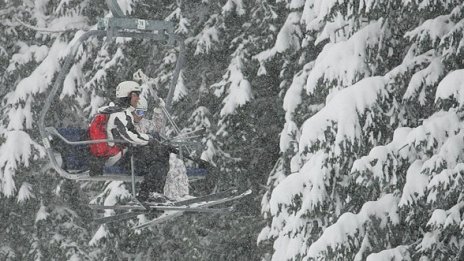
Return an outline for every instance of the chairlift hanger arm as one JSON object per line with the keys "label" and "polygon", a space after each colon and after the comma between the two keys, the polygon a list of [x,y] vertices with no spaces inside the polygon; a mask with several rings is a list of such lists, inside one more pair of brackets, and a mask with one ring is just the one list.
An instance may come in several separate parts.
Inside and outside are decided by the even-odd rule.
{"label": "chairlift hanger arm", "polygon": [[118,0],[106,0],[106,3],[108,7],[112,13],[114,17],[124,17],[125,15],[119,5],[117,1]]}

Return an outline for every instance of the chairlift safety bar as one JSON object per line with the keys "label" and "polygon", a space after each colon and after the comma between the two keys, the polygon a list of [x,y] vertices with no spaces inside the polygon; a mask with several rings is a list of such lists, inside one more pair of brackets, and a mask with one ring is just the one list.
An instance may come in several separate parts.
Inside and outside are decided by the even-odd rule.
{"label": "chairlift safety bar", "polygon": [[46,131],[50,134],[57,136],[59,138],[67,144],[72,145],[78,145],[93,144],[105,142],[122,143],[129,143],[128,141],[124,140],[120,140],[102,139],[96,140],[76,141],[71,141],[67,139],[59,133],[57,129],[53,127],[46,127]]}

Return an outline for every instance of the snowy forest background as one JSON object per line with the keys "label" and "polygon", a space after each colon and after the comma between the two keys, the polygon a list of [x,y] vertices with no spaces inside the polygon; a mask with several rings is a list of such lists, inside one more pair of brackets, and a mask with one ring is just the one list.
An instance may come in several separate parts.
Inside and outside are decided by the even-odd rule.
{"label": "snowy forest background", "polygon": [[[89,201],[120,200],[129,197],[129,185],[120,182],[96,183],[66,181],[50,170],[37,127],[38,115],[70,46],[83,32],[95,28],[97,19],[111,15],[104,1],[46,0],[2,0],[0,4],[0,181],[0,260],[9,260],[257,260],[464,260],[464,254],[464,188],[464,126],[462,122],[464,99],[464,3],[460,0],[275,0],[212,0],[172,1],[119,0],[122,10],[133,17],[171,20],[177,24],[177,32],[185,37],[186,63],[176,89],[173,115],[182,129],[206,128],[203,157],[221,167],[220,190],[235,186],[254,189],[253,196],[241,201],[235,213],[224,215],[187,215],[152,229],[138,232],[131,229],[132,221],[98,227],[91,224],[92,212],[86,207]],[[112,100],[116,84],[131,77],[138,68],[142,69],[163,92],[167,90],[176,59],[177,51],[152,42],[128,39],[106,42],[102,39],[91,39],[83,45],[47,120],[57,127],[72,126],[86,127],[96,109]],[[21,23],[50,31],[38,31]]]}

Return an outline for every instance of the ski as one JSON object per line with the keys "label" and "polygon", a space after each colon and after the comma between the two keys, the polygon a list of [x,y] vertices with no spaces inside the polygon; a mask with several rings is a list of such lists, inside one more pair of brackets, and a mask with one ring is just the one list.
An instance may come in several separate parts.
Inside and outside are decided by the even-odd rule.
{"label": "ski", "polygon": [[200,202],[208,201],[225,198],[234,196],[238,194],[238,190],[236,189],[231,189],[229,190],[228,190],[211,194],[210,194],[203,196],[196,197],[189,199],[178,201],[176,201],[172,202],[172,205],[179,206],[185,205],[189,205]]}
{"label": "ski", "polygon": [[143,202],[143,204],[136,202],[131,202],[124,205],[105,206],[92,204],[89,207],[96,210],[101,209],[122,209],[127,210],[132,209],[136,210],[137,209],[141,209],[141,206],[145,206],[148,208],[151,206],[183,206],[188,205],[199,202],[207,201],[233,196],[237,194],[237,190],[235,189],[225,191],[211,194],[205,196],[195,197],[189,199],[177,201],[172,201],[164,203]]}
{"label": "ski", "polygon": [[135,229],[141,229],[156,225],[167,221],[181,216],[183,215],[183,212],[179,211],[174,211],[176,212],[166,212],[156,218],[144,223],[138,225],[132,228]]}
{"label": "ski", "polygon": [[[132,179],[131,175],[112,174],[106,173],[102,175],[96,176],[90,176],[88,171],[78,174],[72,174],[69,178],[74,180],[83,181],[119,181],[130,182],[133,180]],[[207,177],[204,176],[188,176],[188,179],[190,183],[196,182],[202,180],[203,180]],[[143,180],[143,176],[136,176],[135,179],[136,182],[142,182]]]}
{"label": "ski", "polygon": [[130,211],[132,212],[127,212],[120,214],[99,218],[94,219],[93,222],[98,225],[110,223],[117,221],[121,221],[135,217],[139,215],[147,213],[146,211]]}
{"label": "ski", "polygon": [[153,211],[175,211],[196,212],[214,212],[214,209],[205,209],[196,207],[186,206],[163,206],[147,205],[148,210],[143,207],[144,206],[138,206],[122,205],[108,206],[98,205],[98,207],[92,209],[101,210],[105,210],[109,209],[116,210],[129,210],[146,211],[144,212]]}
{"label": "ski", "polygon": [[232,211],[234,207],[209,209],[206,207],[231,201],[245,196],[251,193],[251,189],[243,193],[237,194],[237,190],[234,189],[226,191],[180,201],[161,203],[149,203],[145,202],[141,204],[134,202],[124,205],[105,206],[101,205],[89,205],[89,207],[95,210],[105,210],[109,209],[114,210],[127,210],[131,211],[111,216],[94,219],[94,222],[98,224],[108,223],[132,218],[141,214],[148,213],[151,211],[167,211],[169,215],[162,214],[158,219],[158,224],[162,220],[166,220],[168,215],[171,219],[172,218],[178,215],[172,216],[173,212],[182,214],[186,212],[213,213],[222,213]]}
{"label": "ski", "polygon": [[[233,196],[222,198],[215,200],[201,202],[197,202],[192,204],[192,207],[205,208],[224,203],[240,199],[246,196],[251,194],[252,192],[250,189],[239,194],[237,194]],[[160,216],[152,220],[138,225],[133,228],[135,229],[140,229],[155,225],[180,216],[186,211],[170,211],[164,213]]]}
{"label": "ski", "polygon": [[[129,219],[138,216],[138,215],[150,213],[150,211],[138,210],[135,211],[127,212],[111,216],[110,216],[94,219],[93,222],[97,224],[104,224]],[[207,213],[223,213],[233,211],[234,207],[220,208],[214,208],[210,209],[210,208],[187,207],[181,208],[183,207],[177,207],[167,210],[163,210],[166,211],[177,211],[184,212]],[[160,210],[157,208],[153,210]]]}

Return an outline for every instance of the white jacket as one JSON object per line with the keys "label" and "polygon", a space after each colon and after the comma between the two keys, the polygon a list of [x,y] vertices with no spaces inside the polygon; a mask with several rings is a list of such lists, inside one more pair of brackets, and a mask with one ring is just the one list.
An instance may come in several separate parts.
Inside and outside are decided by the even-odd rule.
{"label": "white jacket", "polygon": [[[139,133],[136,129],[134,123],[134,119],[132,113],[133,108],[129,107],[128,109],[110,114],[107,125],[107,135],[108,139],[120,139],[125,140],[129,142],[134,145],[147,145],[149,140],[149,136],[143,133]],[[109,142],[110,147],[114,145],[114,143]]]}

